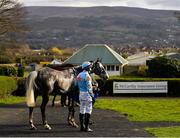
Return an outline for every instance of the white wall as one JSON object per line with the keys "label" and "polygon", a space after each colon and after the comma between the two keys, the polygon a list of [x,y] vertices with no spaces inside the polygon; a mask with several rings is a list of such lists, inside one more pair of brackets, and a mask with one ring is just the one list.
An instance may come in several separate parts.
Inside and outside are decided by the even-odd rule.
{"label": "white wall", "polygon": [[[105,65],[105,68],[109,75],[110,76],[121,75],[123,71],[122,72],[122,67],[119,65]],[[113,68],[111,67],[114,66]],[[118,70],[117,68],[118,66]]]}
{"label": "white wall", "polygon": [[120,71],[107,71],[108,75],[111,76],[120,75]]}

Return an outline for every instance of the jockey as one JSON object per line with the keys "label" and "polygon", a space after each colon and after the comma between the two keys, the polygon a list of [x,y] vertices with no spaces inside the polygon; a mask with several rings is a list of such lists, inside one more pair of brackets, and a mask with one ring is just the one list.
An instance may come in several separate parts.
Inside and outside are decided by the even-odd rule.
{"label": "jockey", "polygon": [[[78,74],[77,78],[78,86],[80,90],[79,98],[80,102],[80,112],[79,116],[80,124],[80,131],[92,132],[93,130],[89,128],[89,121],[92,111],[92,99],[94,96],[92,88],[92,80],[90,75],[89,74],[90,69],[92,64],[89,62],[84,62],[82,65],[83,72],[82,70],[82,72]],[[85,123],[85,128],[84,126]]]}

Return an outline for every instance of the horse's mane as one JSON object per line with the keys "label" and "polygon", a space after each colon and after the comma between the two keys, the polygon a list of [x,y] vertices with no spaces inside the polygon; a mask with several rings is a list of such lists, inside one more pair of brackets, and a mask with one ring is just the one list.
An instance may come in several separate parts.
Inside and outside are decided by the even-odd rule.
{"label": "horse's mane", "polygon": [[77,72],[78,75],[82,70],[83,72],[82,66],[78,66],[74,67]]}
{"label": "horse's mane", "polygon": [[62,70],[64,70],[75,67],[73,64],[50,64],[46,66],[49,67],[53,69],[61,71]]}

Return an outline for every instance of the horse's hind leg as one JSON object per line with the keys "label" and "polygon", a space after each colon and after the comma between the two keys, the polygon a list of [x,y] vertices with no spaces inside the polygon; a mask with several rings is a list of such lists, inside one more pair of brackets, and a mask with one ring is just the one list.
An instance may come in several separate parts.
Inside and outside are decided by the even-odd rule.
{"label": "horse's hind leg", "polygon": [[37,129],[34,124],[33,121],[33,108],[35,107],[29,107],[29,121],[30,129],[32,130],[36,130]]}
{"label": "horse's hind leg", "polygon": [[66,102],[67,94],[63,93],[61,95],[61,106],[64,107],[67,105]]}
{"label": "horse's hind leg", "polygon": [[57,95],[55,93],[52,101],[52,107],[54,107],[55,101],[55,99]]}
{"label": "horse's hind leg", "polygon": [[[29,107],[29,121],[30,129],[32,130],[36,130],[37,129],[34,124],[33,121],[33,111],[34,107]],[[35,100],[36,102],[37,95],[35,96]]]}
{"label": "horse's hind leg", "polygon": [[51,130],[51,127],[49,126],[47,121],[46,118],[45,112],[46,106],[49,100],[49,97],[47,96],[43,96],[43,98],[42,103],[40,109],[41,107],[42,121],[45,129]]}
{"label": "horse's hind leg", "polygon": [[78,128],[79,126],[76,124],[74,116],[75,112],[74,104],[74,100],[73,101],[72,99],[69,107],[68,120],[68,124],[74,127]]}

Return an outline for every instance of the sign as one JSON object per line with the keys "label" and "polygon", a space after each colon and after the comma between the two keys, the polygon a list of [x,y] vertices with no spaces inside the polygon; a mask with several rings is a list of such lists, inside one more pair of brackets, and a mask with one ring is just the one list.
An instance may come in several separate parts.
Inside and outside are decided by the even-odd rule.
{"label": "sign", "polygon": [[167,93],[168,91],[168,85],[167,81],[160,81],[156,82],[113,82],[113,93],[140,93]]}

